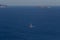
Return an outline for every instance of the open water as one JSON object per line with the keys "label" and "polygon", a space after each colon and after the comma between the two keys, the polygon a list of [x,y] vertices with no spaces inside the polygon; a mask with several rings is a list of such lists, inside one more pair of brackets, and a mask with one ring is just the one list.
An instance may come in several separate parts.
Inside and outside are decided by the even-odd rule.
{"label": "open water", "polygon": [[[7,8],[0,8],[0,40],[60,40],[60,8],[57,7],[53,8],[55,7],[51,8],[43,8],[29,7],[9,7]],[[35,26],[36,27],[30,28],[27,26],[31,23],[34,27]]]}

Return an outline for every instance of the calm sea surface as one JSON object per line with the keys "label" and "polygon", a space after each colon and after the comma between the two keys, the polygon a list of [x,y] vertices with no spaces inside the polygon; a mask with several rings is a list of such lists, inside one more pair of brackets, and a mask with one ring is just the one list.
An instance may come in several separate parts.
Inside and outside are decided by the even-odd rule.
{"label": "calm sea surface", "polygon": [[[0,40],[60,40],[60,8],[56,7],[57,8],[42,8],[28,7],[10,7],[8,8],[0,8]],[[31,22],[33,26],[36,26],[32,28],[30,28],[28,26]]]}

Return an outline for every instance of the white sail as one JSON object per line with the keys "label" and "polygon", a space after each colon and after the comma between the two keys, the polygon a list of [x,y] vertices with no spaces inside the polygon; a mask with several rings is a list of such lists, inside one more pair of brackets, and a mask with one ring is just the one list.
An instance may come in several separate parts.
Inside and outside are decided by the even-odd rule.
{"label": "white sail", "polygon": [[33,28],[34,26],[31,24],[29,24],[29,28]]}

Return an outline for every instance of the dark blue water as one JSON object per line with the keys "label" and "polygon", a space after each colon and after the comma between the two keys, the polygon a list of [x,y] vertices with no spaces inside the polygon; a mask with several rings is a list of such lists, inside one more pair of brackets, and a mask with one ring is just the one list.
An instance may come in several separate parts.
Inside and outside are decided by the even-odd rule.
{"label": "dark blue water", "polygon": [[[12,8],[14,7],[11,7],[7,8],[0,8],[0,40],[60,40],[60,8],[42,8],[44,9],[40,8],[28,7],[22,8],[24,7],[18,7]],[[31,22],[35,27],[34,26],[31,30],[28,26],[28,23],[29,25]]]}

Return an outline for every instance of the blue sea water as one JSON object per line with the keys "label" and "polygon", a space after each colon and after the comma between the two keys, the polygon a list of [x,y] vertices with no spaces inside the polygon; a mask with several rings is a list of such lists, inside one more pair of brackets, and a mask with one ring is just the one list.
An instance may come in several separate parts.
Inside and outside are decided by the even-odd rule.
{"label": "blue sea water", "polygon": [[[29,7],[10,7],[8,8],[0,8],[0,40],[60,40],[60,8],[57,7],[53,8],[43,8]],[[34,26],[36,27],[30,28],[28,26],[31,22],[33,25]]]}

